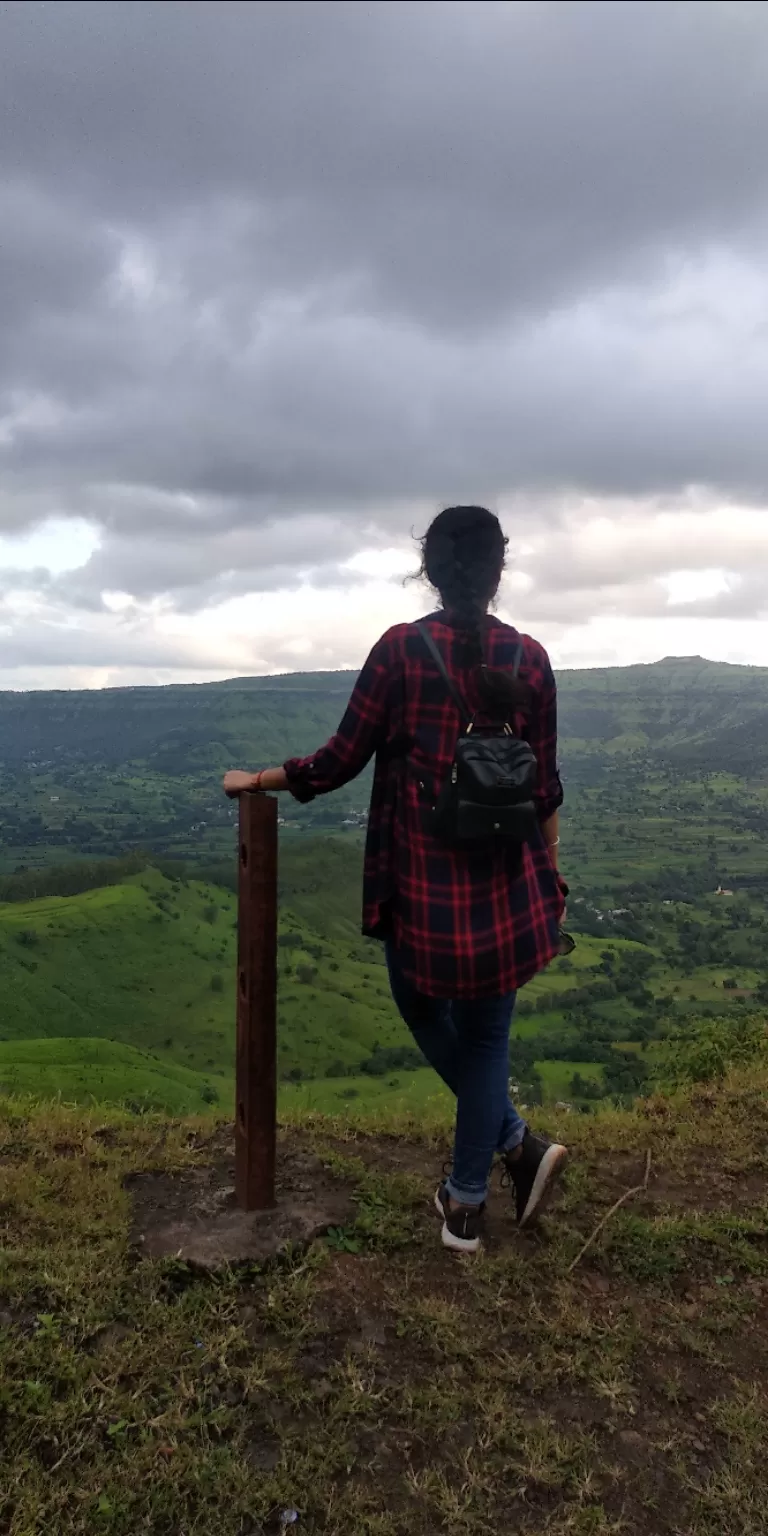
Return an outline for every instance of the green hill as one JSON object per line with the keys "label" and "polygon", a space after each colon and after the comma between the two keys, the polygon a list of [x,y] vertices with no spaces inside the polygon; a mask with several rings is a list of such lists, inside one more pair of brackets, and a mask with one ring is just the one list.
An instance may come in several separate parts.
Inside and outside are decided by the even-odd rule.
{"label": "green hill", "polygon": [[[71,1102],[125,1102],[183,1112],[231,1106],[233,1091],[236,941],[234,891],[179,870],[173,875],[125,861],[114,884],[96,886],[102,867],[72,865],[6,880],[4,890],[17,898],[0,904],[0,1085],[13,1092],[56,1093]],[[578,948],[533,981],[519,997],[513,1028],[510,1069],[523,1103],[631,1095],[647,1083],[664,1036],[690,1019],[720,1017],[729,1028],[753,1017],[768,1003],[764,906],[752,899],[707,897],[697,905],[645,901],[630,915],[597,914],[583,903],[573,908]],[[344,839],[322,838],[286,844],[281,862],[279,944],[278,1042],[281,1104],[333,1112],[354,1108],[375,1112],[385,1102],[416,1111],[442,1095],[391,1003],[382,948],[359,937],[360,846]],[[26,896],[30,879],[57,888],[84,883],[90,887],[67,895]]]}
{"label": "green hill", "polygon": [[[135,847],[187,858],[220,857],[230,846],[234,810],[220,797],[219,779],[228,766],[261,765],[313,750],[335,730],[355,678],[351,673],[311,673],[272,678],[234,679],[226,683],[78,692],[0,693],[0,871],[86,856],[110,857]],[[681,772],[765,775],[768,764],[768,669],[738,667],[691,658],[671,659],[652,665],[560,673],[561,752],[567,784],[610,786],[617,774],[649,770],[679,779]],[[306,808],[291,805],[285,814],[299,828],[336,828],[367,803],[368,778]]]}
{"label": "green hill", "polygon": [[229,1111],[234,1099],[232,1066],[222,1059],[218,1072],[199,1073],[172,1060],[164,1060],[154,1053],[106,1039],[78,1036],[62,1038],[28,1038],[0,1042],[0,1092],[16,1097],[31,1096],[36,1100],[60,1099],[64,1104],[123,1104],[143,1113],[153,1107],[175,1115],[200,1113],[213,1104]]}
{"label": "green hill", "polygon": [[[191,1109],[190,1094],[205,1095],[207,1085],[231,1093],[234,1052],[236,935],[236,899],[230,891],[197,880],[168,878],[151,867],[116,884],[67,896],[0,904],[0,993],[6,1001],[0,1023],[0,1082],[25,1089],[34,1087],[27,1074],[35,1071],[34,1041],[72,1041],[69,1054],[40,1058],[46,1086],[55,1087],[56,1062],[61,1070],[60,1091],[109,1099],[142,1097],[171,1108]],[[318,875],[299,858],[293,880],[284,881],[279,954],[280,990],[279,1013],[280,1071],[284,1080],[356,1071],[377,1049],[389,1051],[389,1061],[419,1059],[392,1005],[379,947],[364,945],[350,910],[354,902],[352,879],[340,882],[335,898],[318,899]],[[96,1069],[90,1082],[91,1046],[79,1063],[85,1037],[129,1048],[112,1057],[102,1055],[103,1070],[109,1072],[100,1094]],[[124,1093],[106,1092],[124,1075]],[[325,875],[333,875],[333,854],[323,862]],[[172,1085],[171,1097],[163,1093],[163,1084]],[[174,1083],[174,1068],[184,1069]]]}
{"label": "green hill", "polygon": [[[15,1093],[59,1094],[68,1102],[131,1102],[187,1113],[216,1104],[231,1105],[233,1092],[236,938],[236,900],[231,891],[193,878],[167,877],[150,866],[114,884],[68,895],[0,903],[0,992],[7,1001],[0,1024],[0,1085]],[[335,1111],[355,1101],[375,1110],[384,1097],[414,1105],[441,1092],[431,1073],[416,1071],[421,1059],[391,1002],[381,948],[359,938],[359,850],[342,841],[325,840],[289,851],[281,878],[278,1031],[282,1101]],[[601,1072],[576,1053],[575,1064],[539,1062],[550,1096],[563,1096],[574,1069],[600,1082]],[[576,973],[588,982],[599,954],[596,941],[584,940]]]}
{"label": "green hill", "polygon": [[[233,680],[225,684],[76,693],[0,695],[0,1082],[33,1090],[36,1077],[77,1101],[95,1094],[186,1110],[229,1101],[234,1044],[235,899],[233,850],[236,809],[220,795],[219,774],[228,764],[275,760],[318,744],[338,723],[353,677],[344,673]],[[597,1093],[627,1098],[649,1081],[664,1036],[696,1017],[750,1018],[768,998],[768,671],[675,657],[654,665],[561,674],[561,751],[566,797],[560,858],[571,888],[569,922],[580,940],[574,956],[535,980],[519,999],[510,1069],[527,1100],[565,1098],[589,1109]],[[283,1102],[329,1109],[424,1102],[440,1089],[417,1069],[420,1060],[389,999],[381,949],[359,935],[364,779],[304,809],[281,800],[279,1064]],[[64,1052],[35,1061],[35,1039],[73,1042]],[[98,1064],[90,1053],[94,1039],[103,1042]]]}

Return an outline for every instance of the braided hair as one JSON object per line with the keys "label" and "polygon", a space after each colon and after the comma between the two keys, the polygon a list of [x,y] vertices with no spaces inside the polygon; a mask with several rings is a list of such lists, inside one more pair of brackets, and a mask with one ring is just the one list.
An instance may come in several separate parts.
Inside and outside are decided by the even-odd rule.
{"label": "braided hair", "polygon": [[421,542],[421,568],[419,572],[439,594],[445,612],[458,626],[464,639],[466,664],[477,666],[477,683],[484,710],[493,717],[505,717],[514,712],[527,712],[530,707],[530,689],[509,670],[486,667],[483,660],[484,619],[490,603],[496,595],[505,563],[507,541],[497,517],[485,508],[477,506],[454,506],[445,509],[434,519]]}

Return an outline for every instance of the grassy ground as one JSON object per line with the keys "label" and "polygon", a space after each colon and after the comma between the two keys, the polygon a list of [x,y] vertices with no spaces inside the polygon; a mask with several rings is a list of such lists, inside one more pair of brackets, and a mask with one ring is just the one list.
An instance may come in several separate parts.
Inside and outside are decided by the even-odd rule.
{"label": "grassy ground", "polygon": [[[768,1428],[767,1080],[752,1079],[680,1100],[652,1100],[632,1113],[565,1120],[575,1155],[560,1203],[536,1235],[516,1235],[505,1194],[491,1198],[489,1250],[475,1263],[445,1255],[429,1201],[446,1148],[445,1111],[439,1103],[399,1122],[288,1116],[283,1145],[318,1155],[356,1190],[358,1217],[351,1226],[270,1267],[205,1278],[172,1261],[150,1262],[130,1249],[127,1173],[202,1165],[231,1146],[227,1126],[3,1103],[0,1121],[0,1529],[12,1536],[134,1536],[265,1536],[279,1531],[281,1511],[297,1511],[297,1529],[326,1536],[432,1536],[436,1533],[520,1532],[538,1536],[758,1536],[768,1530],[764,1453]],[[570,1265],[620,1193],[638,1183],[648,1147],[653,1153],[649,1190],[615,1213],[573,1273]]]}
{"label": "grassy ground", "polygon": [[[165,1110],[173,1114],[228,1113],[234,1110],[234,1076],[196,1072],[111,1041],[87,1038],[70,1040],[44,1039],[0,1044],[0,1090],[12,1096],[57,1097],[66,1105],[129,1104]],[[453,1099],[431,1069],[426,1068],[374,1077],[366,1074],[340,1078],[320,1078],[297,1084],[280,1084],[279,1104],[286,1114],[298,1110],[336,1115],[353,1112],[375,1116],[385,1109],[394,1114],[421,1114],[436,1105],[446,1112]],[[546,1100],[567,1099],[571,1077],[576,1072],[593,1081],[601,1081],[602,1068],[591,1062],[542,1061],[538,1064]]]}
{"label": "grassy ground", "polygon": [[[434,1111],[448,1115],[454,1099],[430,1068],[410,1072],[401,1072],[378,1078],[365,1075],[344,1079],[318,1080],[297,1085],[283,1085],[280,1091],[280,1106],[285,1112],[304,1111],[335,1115],[379,1115],[384,1111],[393,1115],[410,1114],[417,1116]],[[547,1102],[567,1098],[570,1082],[575,1071],[593,1082],[602,1082],[602,1067],[590,1062],[541,1061],[537,1064]]]}
{"label": "grassy ground", "polygon": [[67,1105],[89,1105],[95,1102],[118,1104],[134,1103],[178,1114],[197,1113],[218,1103],[225,1112],[234,1106],[234,1081],[232,1075],[204,1074],[110,1040],[86,1037],[70,1039],[38,1039],[0,1043],[0,1090],[12,1096],[34,1095],[43,1099],[59,1097]]}
{"label": "grassy ground", "polygon": [[[233,1101],[236,940],[234,894],[198,880],[174,881],[149,868],[118,883],[71,895],[0,904],[0,992],[11,1001],[0,1020],[0,1092],[56,1096],[73,1104],[139,1102],[176,1114],[202,1112],[213,1102],[227,1112]],[[386,1098],[395,1111],[421,1105],[442,1090],[432,1073],[397,1069],[382,1078],[325,1076],[329,1068],[355,1068],[378,1045],[389,1048],[414,1044],[391,1002],[381,948],[361,939],[345,879],[321,884],[327,870],[309,857],[289,861],[282,903],[278,1027],[281,1074],[298,1069],[308,1082],[281,1086],[282,1101],[335,1114],[351,1101],[377,1112]],[[527,990],[531,997],[588,982],[605,942],[584,937],[568,970],[555,966]],[[565,1099],[574,1070],[599,1081],[601,1070],[586,1060],[538,1063],[547,1097]],[[515,1023],[521,1033],[537,1033],[558,1022],[556,1016],[537,1015]],[[339,856],[334,840],[328,840],[327,862]],[[638,947],[616,939],[617,954]],[[339,876],[349,872],[341,857]]]}
{"label": "grassy ground", "polygon": [[[6,1001],[0,1020],[0,1092],[56,1094],[76,1103],[137,1101],[175,1114],[202,1112],[213,1102],[225,1112],[232,1106],[236,969],[235,897],[232,891],[204,879],[170,878],[150,866],[117,882],[71,894],[0,901],[0,993]],[[385,1097],[404,1110],[440,1091],[434,1081],[405,1069],[414,1065],[413,1043],[391,1001],[381,947],[359,934],[359,854],[341,839],[331,837],[281,851],[278,1019],[279,1072],[286,1102],[337,1113],[350,1100],[378,1111]],[[580,932],[574,955],[554,964],[524,988],[512,1036],[541,1038],[540,1053],[563,1052],[565,1061],[536,1060],[547,1100],[568,1099],[573,1072],[601,1081],[594,1040],[602,1029],[613,1043],[638,1042],[668,1019],[677,1022],[694,1012],[718,1012],[734,1020],[750,1008],[768,974],[763,967],[768,922],[761,899],[724,903],[711,896],[692,907],[655,905],[645,946],[605,931],[593,936]],[[386,1077],[363,1076],[364,1065],[379,1046],[389,1052]],[[651,964],[642,993],[633,1001],[627,977],[643,958]],[[698,933],[695,961],[684,954],[679,941],[686,925]],[[516,1071],[514,1039],[510,1070]]]}
{"label": "grassy ground", "polygon": [[[174,1065],[201,1075],[201,1086],[211,1073],[226,1076],[234,1059],[236,960],[235,895],[200,881],[174,882],[149,869],[121,883],[70,896],[0,904],[0,993],[11,1001],[0,1020],[0,1046],[9,1065],[16,1059],[10,1043],[49,1037],[69,1041],[91,1036],[152,1054],[154,1077],[171,1078]],[[294,946],[280,948],[279,1040],[283,1072],[297,1066],[308,1076],[321,1075],[334,1059],[355,1067],[375,1046],[409,1045],[410,1041],[389,997],[380,947],[365,943],[331,896],[325,905],[326,932],[312,927],[305,916],[318,908],[318,872],[298,878],[281,907],[281,935]],[[136,1059],[133,1069],[120,1097],[137,1096]],[[19,1054],[16,1087],[25,1090],[24,1065],[28,1052]],[[109,1097],[94,1082],[89,1089],[94,1096]]]}

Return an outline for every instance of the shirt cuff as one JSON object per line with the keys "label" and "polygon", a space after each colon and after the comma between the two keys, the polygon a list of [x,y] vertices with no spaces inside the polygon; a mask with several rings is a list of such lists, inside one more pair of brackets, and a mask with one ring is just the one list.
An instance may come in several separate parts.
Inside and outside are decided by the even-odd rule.
{"label": "shirt cuff", "polygon": [[564,793],[559,775],[554,782],[550,784],[548,795],[541,794],[536,797],[537,814],[540,821],[546,821],[563,805]]}
{"label": "shirt cuff", "polygon": [[282,764],[286,775],[288,789],[292,796],[300,803],[305,804],[311,802],[316,796],[316,791],[311,781],[311,777],[315,766],[314,759],[305,759],[293,758]]}

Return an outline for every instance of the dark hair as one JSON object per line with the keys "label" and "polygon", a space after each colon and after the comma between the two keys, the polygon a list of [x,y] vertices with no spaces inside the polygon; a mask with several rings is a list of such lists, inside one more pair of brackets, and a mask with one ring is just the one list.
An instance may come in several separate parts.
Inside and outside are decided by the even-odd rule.
{"label": "dark hair", "polygon": [[419,572],[439,594],[445,612],[460,628],[466,640],[468,664],[478,667],[477,682],[484,710],[493,716],[504,716],[516,712],[527,712],[530,706],[530,688],[508,670],[486,667],[483,661],[483,635],[485,614],[498,589],[505,563],[507,541],[497,517],[483,506],[446,507],[433,521],[421,541],[421,568]]}

